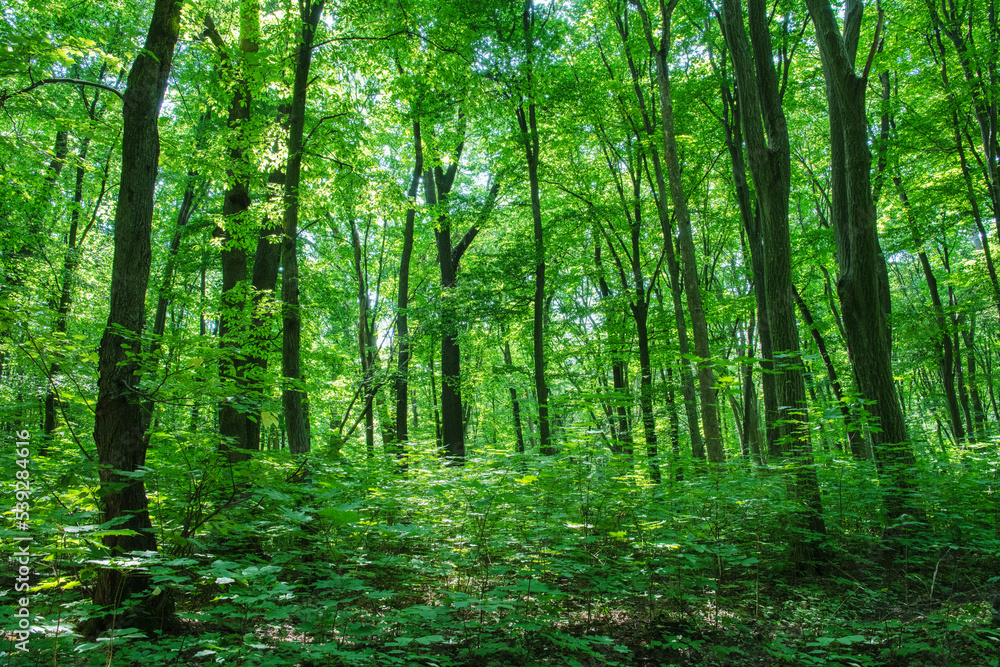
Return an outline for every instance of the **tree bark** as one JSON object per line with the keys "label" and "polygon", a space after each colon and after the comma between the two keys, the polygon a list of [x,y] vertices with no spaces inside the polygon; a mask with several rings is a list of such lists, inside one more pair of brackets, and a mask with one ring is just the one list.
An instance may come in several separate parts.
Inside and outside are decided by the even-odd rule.
{"label": "tree bark", "polygon": [[296,59],[291,109],[289,115],[288,157],[284,191],[284,234],[281,257],[282,269],[282,309],[283,321],[282,372],[284,383],[282,398],[289,450],[292,455],[310,452],[310,427],[307,412],[307,398],[301,367],[301,314],[299,304],[299,270],[297,248],[302,154],[308,80],[312,56],[313,39],[323,10],[325,0],[319,0],[314,3],[306,0],[300,4],[301,41],[296,48]]}
{"label": "tree bark", "polygon": [[537,125],[533,73],[534,26],[535,16],[533,0],[526,0],[522,17],[522,31],[526,53],[526,87],[528,91],[528,102],[526,110],[523,97],[517,107],[516,113],[527,163],[533,225],[535,268],[535,290],[533,304],[533,359],[535,388],[538,404],[539,450],[542,455],[552,455],[556,452],[552,442],[549,412],[549,390],[545,373],[545,354],[544,335],[545,313],[545,277],[546,263],[538,173],[540,145]]}
{"label": "tree bark", "polygon": [[911,474],[915,459],[893,381],[890,333],[886,317],[891,307],[886,266],[879,244],[871,185],[871,156],[868,146],[868,127],[865,105],[867,70],[858,75],[854,65],[863,9],[860,0],[848,0],[844,34],[840,32],[833,8],[827,0],[806,0],[814,23],[826,80],[831,130],[832,192],[832,215],[840,274],[838,285],[847,342],[859,390],[868,403],[879,432],[873,434],[873,445],[877,463],[887,482],[885,500],[890,522],[917,511]]}
{"label": "tree bark", "polygon": [[[103,523],[125,518],[116,528],[135,531],[127,535],[105,535],[101,542],[113,557],[134,551],[156,551],[157,543],[148,512],[148,504],[142,475],[132,476],[145,462],[144,413],[138,391],[145,301],[151,266],[151,233],[154,193],[159,163],[159,139],[157,123],[178,36],[182,3],[178,0],[156,0],[146,40],[128,75],[123,108],[122,174],[114,227],[114,250],[108,322],[99,348],[99,374],[94,436],[98,454]],[[94,585],[93,602],[101,608],[115,607],[148,587],[148,576],[102,567]],[[151,616],[164,609],[162,604],[146,602],[142,615]]]}
{"label": "tree bark", "polygon": [[407,193],[408,205],[403,233],[403,245],[399,268],[396,325],[396,335],[398,351],[395,384],[395,454],[399,459],[405,455],[404,447],[409,438],[407,412],[410,348],[408,318],[409,281],[410,265],[413,247],[416,206],[415,200],[423,171],[423,150],[421,138],[420,121],[416,118],[413,123],[413,135],[415,159],[413,172]]}
{"label": "tree bark", "polygon": [[706,315],[702,298],[690,212],[683,184],[676,138],[669,70],[667,60],[671,39],[671,19],[678,0],[660,0],[661,30],[659,45],[655,42],[650,21],[641,3],[631,0],[639,11],[648,45],[654,56],[659,96],[664,152],[670,196],[677,225],[685,292],[694,340],[704,441],[709,462],[716,463],[724,462],[725,458],[715,386],[716,382],[710,347]]}
{"label": "tree bark", "polygon": [[771,346],[775,358],[776,394],[778,406],[777,453],[793,461],[791,486],[795,497],[802,505],[798,518],[799,528],[807,532],[792,541],[798,567],[811,569],[820,553],[820,538],[826,532],[817,477],[812,458],[806,392],[796,319],[791,271],[791,250],[788,217],[791,174],[787,121],[783,111],[764,0],[748,0],[749,40],[743,22],[743,13],[740,0],[723,0],[725,36],[730,51],[737,81],[741,122],[762,225],[765,266],[764,277]]}

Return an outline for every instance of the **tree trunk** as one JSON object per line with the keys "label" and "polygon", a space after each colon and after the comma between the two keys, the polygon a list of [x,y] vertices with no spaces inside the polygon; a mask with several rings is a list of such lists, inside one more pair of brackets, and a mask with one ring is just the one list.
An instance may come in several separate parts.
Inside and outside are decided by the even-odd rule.
{"label": "tree trunk", "polygon": [[811,311],[796,288],[794,295],[800,310],[804,324],[809,328],[815,344],[826,368],[828,378],[832,386],[834,395],[843,419],[848,448],[854,459],[863,460],[867,458],[867,454],[863,436],[847,402],[837,372],[827,348],[826,343],[814,320]]}
{"label": "tree trunk", "polygon": [[[613,454],[625,454],[631,457],[633,453],[633,444],[628,412],[629,397],[626,376],[627,366],[617,332],[609,332],[609,336],[614,334],[615,340],[611,343],[613,395],[613,421],[612,425],[613,435],[611,446]],[[598,272],[598,284],[602,302],[609,302],[612,293],[603,275],[603,267],[601,257],[601,245],[602,241],[599,236],[595,241],[595,267]],[[612,320],[610,309],[606,316],[606,321]]]}
{"label": "tree trunk", "polygon": [[373,458],[375,453],[374,440],[374,358],[375,338],[369,324],[370,301],[365,266],[362,255],[363,249],[355,218],[352,216],[350,220],[350,232],[353,251],[355,278],[357,282],[357,295],[359,311],[357,341],[362,374],[363,416],[365,423],[365,434],[366,454],[367,458]]}
{"label": "tree trunk", "polygon": [[[114,229],[114,249],[108,323],[99,348],[99,374],[94,436],[98,455],[103,523],[126,517],[116,528],[130,530],[135,534],[103,536],[102,543],[113,557],[134,551],[156,551],[157,541],[151,525],[143,477],[130,475],[145,463],[144,413],[137,392],[140,377],[141,339],[144,323],[144,307],[151,266],[151,231],[154,195],[159,161],[159,138],[157,124],[179,30],[182,3],[178,0],[156,0],[146,40],[130,71],[123,105],[123,140],[121,179]],[[99,608],[115,607],[148,587],[148,576],[102,567],[93,588],[93,601]],[[142,614],[148,617],[167,610],[162,604],[146,602]]]}
{"label": "tree trunk", "polygon": [[860,392],[867,401],[879,431],[873,435],[874,453],[881,472],[887,479],[885,500],[890,522],[915,512],[915,489],[910,472],[916,463],[893,382],[890,333],[886,316],[890,309],[887,269],[879,244],[870,175],[871,161],[865,103],[868,68],[858,77],[854,65],[863,8],[860,0],[848,0],[844,35],[840,32],[832,6],[825,0],[806,0],[815,26],[827,87],[831,132],[833,219],[840,275],[838,286],[848,347]]}
{"label": "tree trunk", "polygon": [[504,357],[504,363],[509,373],[511,373],[510,392],[514,428],[515,428],[516,441],[515,450],[517,454],[525,454],[525,446],[522,425],[520,410],[520,403],[517,395],[517,391],[513,379],[513,365],[509,342],[501,328],[501,335],[505,336],[503,353]]}
{"label": "tree trunk", "polygon": [[396,325],[396,336],[398,349],[397,370],[395,381],[395,455],[400,458],[405,455],[404,446],[409,439],[407,413],[407,405],[410,351],[408,319],[409,276],[413,245],[416,205],[415,200],[423,171],[423,150],[420,131],[420,120],[413,120],[413,133],[415,160],[413,172],[409,188],[407,192],[408,204],[403,235],[403,245],[399,268]]}
{"label": "tree trunk", "polygon": [[545,311],[545,277],[546,263],[543,226],[541,216],[540,191],[538,175],[539,153],[539,140],[533,84],[533,57],[534,39],[533,32],[535,17],[533,0],[526,0],[522,17],[522,29],[526,52],[526,87],[528,91],[528,104],[525,110],[524,99],[520,100],[516,113],[527,163],[533,225],[535,268],[535,288],[533,308],[533,351],[535,388],[538,404],[539,450],[542,455],[551,455],[555,453],[550,431],[549,406],[549,391],[545,374],[544,337]]}
{"label": "tree trunk", "polygon": [[797,526],[804,533],[793,539],[794,557],[799,568],[812,569],[820,554],[820,539],[826,532],[817,477],[813,462],[809,431],[808,408],[793,294],[789,225],[790,153],[786,118],[783,111],[764,0],[748,0],[750,40],[745,32],[741,3],[737,0],[724,0],[725,37],[729,46],[737,82],[741,120],[758,207],[761,213],[765,265],[764,278],[772,350],[775,358],[776,392],[779,414],[777,447],[781,455],[793,461],[791,491],[802,507]]}
{"label": "tree trunk", "polygon": [[671,39],[671,19],[678,0],[660,1],[661,31],[659,46],[655,43],[649,19],[641,3],[636,4],[642,20],[648,46],[654,53],[659,96],[665,161],[673,212],[678,224],[678,234],[684,283],[684,289],[691,321],[697,365],[698,384],[705,446],[709,462],[720,463],[725,460],[715,385],[716,379],[711,357],[707,323],[699,281],[697,259],[687,198],[684,191],[676,138],[669,70],[667,60]]}
{"label": "tree trunk", "polygon": [[306,411],[307,399],[301,368],[301,315],[299,305],[299,271],[297,250],[301,171],[308,77],[311,63],[313,38],[321,16],[325,0],[319,0],[313,4],[307,0],[300,4],[301,41],[296,48],[296,59],[292,101],[289,118],[288,157],[284,193],[284,234],[281,257],[282,267],[282,306],[283,323],[282,372],[284,383],[282,399],[290,454],[295,455],[310,451],[310,427]]}

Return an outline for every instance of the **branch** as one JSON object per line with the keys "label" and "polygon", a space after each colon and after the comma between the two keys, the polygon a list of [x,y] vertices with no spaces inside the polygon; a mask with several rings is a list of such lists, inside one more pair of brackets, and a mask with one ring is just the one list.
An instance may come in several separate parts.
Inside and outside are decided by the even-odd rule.
{"label": "branch", "polygon": [[879,43],[881,38],[881,34],[884,23],[884,11],[879,7],[877,17],[877,22],[875,34],[863,72],[862,79],[867,81],[874,58],[879,49]]}
{"label": "branch", "polygon": [[47,78],[38,81],[20,90],[10,93],[4,92],[0,92],[0,106],[9,99],[18,95],[29,92],[34,89],[46,84],[65,83],[95,87],[101,89],[108,91],[116,95],[119,99],[123,100],[123,94],[115,88],[107,85],[74,78]]}

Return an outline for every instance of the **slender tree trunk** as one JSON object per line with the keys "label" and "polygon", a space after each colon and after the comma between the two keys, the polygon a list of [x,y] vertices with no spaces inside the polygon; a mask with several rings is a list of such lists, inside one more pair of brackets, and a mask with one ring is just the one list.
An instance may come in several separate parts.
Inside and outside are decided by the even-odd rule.
{"label": "slender tree trunk", "polygon": [[956,365],[955,356],[956,348],[953,343],[952,335],[949,331],[948,323],[938,289],[938,284],[927,255],[923,248],[923,240],[920,235],[918,222],[914,218],[908,197],[899,174],[893,176],[893,181],[907,218],[912,238],[931,298],[937,329],[934,345],[937,357],[952,429],[958,441],[962,443],[965,439],[965,432],[962,422],[958,397],[956,391],[956,368],[960,369],[960,364]]}
{"label": "slender tree trunk", "polygon": [[366,456],[373,459],[375,453],[374,438],[374,363],[373,352],[375,344],[374,336],[369,327],[369,312],[371,308],[365,267],[362,255],[363,250],[356,222],[352,215],[350,222],[350,232],[353,250],[355,277],[357,284],[357,295],[359,311],[357,340],[362,374],[363,416],[365,423]]}
{"label": "slender tree trunk", "polygon": [[539,450],[542,455],[553,455],[555,451],[551,437],[549,411],[549,390],[545,373],[545,354],[544,336],[546,289],[545,277],[546,261],[541,209],[538,170],[540,149],[533,84],[533,60],[534,38],[533,32],[535,17],[533,0],[526,0],[522,17],[522,31],[526,52],[526,85],[528,92],[527,109],[522,98],[516,110],[527,166],[533,224],[535,271],[535,288],[533,310],[533,351],[535,388],[538,404]]}
{"label": "slender tree trunk", "polygon": [[660,116],[663,134],[664,157],[674,215],[677,223],[685,293],[693,331],[695,354],[698,358],[697,370],[704,439],[708,460],[713,463],[722,463],[725,459],[715,385],[716,379],[712,362],[707,323],[699,280],[696,250],[693,237],[690,211],[683,184],[676,138],[670,78],[667,57],[671,43],[671,19],[678,0],[660,0],[661,30],[659,45],[655,44],[651,24],[641,3],[637,3],[649,47],[654,53],[660,105]]}
{"label": "slender tree trunk", "polygon": [[969,326],[961,331],[962,338],[965,345],[967,366],[966,380],[969,388],[969,393],[972,401],[974,434],[979,440],[986,440],[986,423],[984,406],[978,384],[975,342],[976,315],[972,314],[969,319]]}
{"label": "slender tree trunk", "polygon": [[425,170],[423,180],[427,205],[438,212],[435,237],[438,260],[444,297],[440,309],[442,335],[441,350],[441,438],[450,462],[455,465],[463,465],[465,453],[465,433],[461,392],[461,353],[458,336],[460,319],[457,305],[451,295],[456,286],[460,260],[477,235],[480,223],[488,216],[495,204],[501,178],[495,179],[477,219],[457,244],[453,244],[451,233],[451,217],[448,211],[448,204],[464,147],[465,119],[459,112],[459,141],[447,171],[439,164]]}
{"label": "slender tree trunk", "polygon": [[[614,336],[614,340],[611,344],[613,395],[613,424],[612,453],[632,456],[633,450],[632,436],[628,416],[628,406],[629,400],[626,376],[626,364],[618,332],[611,331],[608,336]],[[610,288],[603,275],[603,266],[601,258],[601,238],[597,237],[595,241],[595,266],[598,272],[598,284],[602,302],[609,303],[612,295]],[[605,319],[610,322],[613,318],[609,307]]]}
{"label": "slender tree trunk", "polygon": [[429,365],[430,369],[431,392],[435,429],[435,439],[437,449],[443,453],[444,446],[441,425],[441,421],[437,396],[438,396],[435,379],[436,375],[434,360],[434,349],[432,345],[430,353]]}
{"label": "slender tree trunk", "polygon": [[282,347],[283,403],[289,450],[292,455],[310,452],[310,427],[306,412],[307,398],[301,368],[301,314],[299,306],[299,270],[297,250],[301,171],[308,77],[311,63],[313,39],[322,13],[325,0],[319,0],[314,3],[306,0],[300,4],[301,41],[296,48],[296,59],[292,101],[289,117],[288,157],[284,193],[284,234],[281,257],[282,269],[283,343]]}
{"label": "slender tree trunk", "polygon": [[[269,351],[274,348],[269,304],[276,301],[275,295],[279,266],[281,261],[283,225],[281,220],[265,217],[261,224],[252,272],[253,308],[250,319],[250,331],[251,349],[245,369],[246,388],[249,406],[246,413],[247,451],[257,451],[261,449],[261,406],[265,397],[265,388],[271,386],[267,374]],[[269,173],[266,199],[269,203],[284,188],[285,175],[281,168],[275,168]]]}
{"label": "slender tree trunk", "polygon": [[[91,139],[87,137],[82,140],[77,156],[77,164],[71,216],[59,287],[59,297],[55,330],[60,333],[66,333],[68,329],[68,321],[73,295],[73,285],[81,257],[81,246],[95,223],[97,208],[94,216],[81,233],[79,227],[80,215],[83,203],[83,188],[86,171],[85,163]],[[44,410],[44,439],[38,453],[41,457],[48,455],[48,447],[54,440],[54,434],[57,424],[57,413],[60,403],[57,387],[61,384],[61,367],[57,361],[52,363],[49,369],[49,381],[46,394]],[[109,154],[105,164],[104,176],[98,201],[99,206],[105,192],[108,179]],[[91,119],[95,119],[95,112],[98,99],[96,95],[87,109]]]}
{"label": "slender tree trunk", "polygon": [[[519,454],[525,454],[525,447],[520,410],[520,403],[517,395],[517,391],[511,374],[510,392],[513,421],[515,430],[516,440],[515,451]],[[513,369],[512,359],[509,342],[501,329],[501,334],[505,336],[504,347],[504,363],[510,373]]]}
{"label": "slender tree trunk", "polygon": [[766,463],[762,457],[764,449],[761,445],[757,392],[753,379],[753,371],[754,365],[751,361],[754,356],[754,337],[755,321],[752,317],[747,330],[747,343],[746,356],[749,362],[743,365],[743,432],[747,440],[749,456],[755,467]]}
{"label": "slender tree trunk", "polygon": [[[674,319],[677,327],[679,352],[684,361],[680,371],[682,392],[689,433],[691,438],[692,454],[696,461],[705,459],[705,445],[699,425],[697,400],[693,375],[690,366],[690,347],[686,320],[683,309],[683,301],[686,290],[681,281],[681,266],[674,248],[675,235],[670,221],[671,215],[667,205],[669,195],[659,152],[656,147],[658,132],[653,123],[653,118],[647,107],[638,71],[629,48],[626,17],[615,14],[614,18],[625,52],[636,100],[643,123],[643,128],[650,143],[648,149],[654,172],[657,196],[656,201],[664,247],[665,256],[671,283]],[[648,45],[651,51],[657,51],[648,18],[641,4],[633,2],[640,12]],[[676,0],[667,7],[661,3],[660,9],[664,16],[669,16],[676,4]],[[665,41],[660,45],[665,48]]]}
{"label": "slender tree trunk", "polygon": [[417,194],[423,169],[423,150],[420,131],[420,120],[413,120],[413,133],[415,160],[413,172],[407,195],[409,204],[407,210],[403,235],[403,245],[399,268],[396,325],[396,336],[398,349],[397,370],[395,381],[395,430],[396,442],[394,446],[395,456],[402,458],[405,454],[404,446],[409,439],[407,413],[407,407],[410,349],[408,318],[409,276],[413,245],[416,210],[415,198]]}
{"label": "slender tree trunk", "polygon": [[[761,351],[761,381],[764,398],[765,427],[767,434],[767,452],[777,452],[777,432],[775,428],[778,417],[778,407],[773,369],[773,358],[767,302],[763,233],[760,207],[754,207],[751,202],[751,195],[744,156],[742,124],[740,117],[740,108],[735,91],[731,89],[728,77],[720,75],[720,87],[723,100],[723,114],[721,119],[731,160],[733,177],[745,237],[744,252],[750,257],[750,266],[753,277],[753,292],[756,305]],[[752,379],[752,368],[749,372]]]}
{"label": "slender tree trunk", "polygon": [[[121,180],[114,229],[114,250],[108,323],[99,348],[99,374],[94,436],[97,447],[102,506],[102,521],[108,522],[127,517],[115,527],[133,532],[103,536],[102,543],[113,557],[135,551],[156,551],[157,541],[150,520],[143,477],[130,475],[145,463],[144,413],[137,395],[140,374],[141,340],[144,324],[144,307],[151,266],[151,233],[154,193],[159,163],[159,140],[157,124],[179,30],[182,3],[178,0],[156,0],[146,40],[130,71],[123,106],[123,139]],[[102,567],[93,588],[93,602],[100,608],[115,607],[148,587],[148,576]],[[142,615],[155,618],[159,612],[170,612],[162,602],[145,603]],[[97,623],[103,627],[109,616]]]}
{"label": "slender tree trunk", "polygon": [[827,348],[825,340],[815,322],[810,309],[796,289],[794,295],[800,310],[804,324],[809,328],[815,344],[826,368],[828,378],[833,388],[834,396],[842,416],[849,450],[855,459],[860,460],[867,458],[867,454],[863,436],[847,402],[837,372]]}
{"label": "slender tree trunk", "polygon": [[241,1],[241,50],[244,56],[239,64],[232,64],[227,47],[209,15],[205,16],[206,33],[215,45],[221,59],[220,78],[233,89],[228,115],[228,148],[227,185],[223,194],[223,222],[212,230],[221,247],[222,288],[219,327],[220,358],[219,363],[220,381],[228,397],[219,402],[219,424],[222,446],[231,460],[244,460],[248,458],[247,415],[242,407],[247,359],[241,350],[246,346],[249,322],[246,316],[248,257],[244,231],[250,224],[247,212],[251,205],[249,178],[251,169],[249,152],[245,148],[249,143],[248,130],[252,104],[252,92],[246,77],[237,73],[250,68],[246,54],[258,51],[256,40],[251,38],[246,14],[252,3]]}

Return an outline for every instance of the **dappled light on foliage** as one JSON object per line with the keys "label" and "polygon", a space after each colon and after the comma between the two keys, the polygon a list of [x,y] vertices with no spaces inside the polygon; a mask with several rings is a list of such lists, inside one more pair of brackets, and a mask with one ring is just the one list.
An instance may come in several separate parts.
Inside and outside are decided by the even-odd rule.
{"label": "dappled light on foliage", "polygon": [[0,446],[5,458],[0,665],[97,667],[178,665],[415,667],[602,666],[976,667],[1000,665],[1000,411],[998,407],[1000,168],[997,72],[1000,32],[992,3],[794,0],[544,0],[423,3],[375,0],[77,2],[9,0],[0,14]]}

